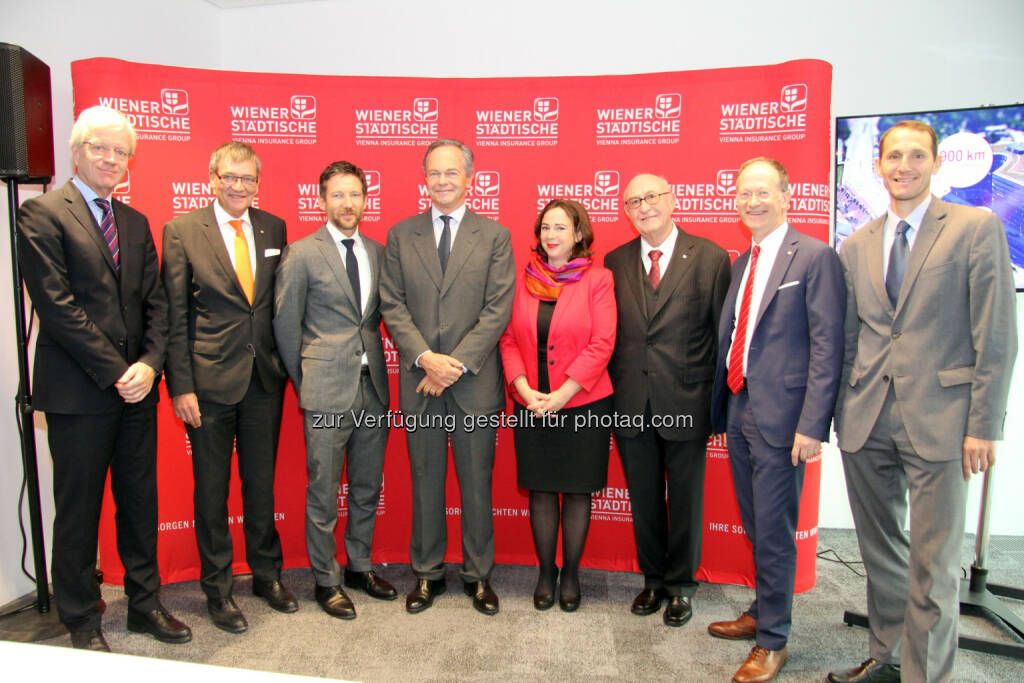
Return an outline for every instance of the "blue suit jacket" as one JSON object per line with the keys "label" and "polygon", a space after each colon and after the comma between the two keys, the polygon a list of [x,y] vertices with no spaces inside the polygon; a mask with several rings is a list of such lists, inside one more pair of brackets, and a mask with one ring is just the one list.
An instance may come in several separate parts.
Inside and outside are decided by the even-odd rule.
{"label": "blue suit jacket", "polygon": [[[755,321],[748,354],[747,387],[756,424],[769,444],[780,448],[792,445],[796,432],[825,442],[835,405],[843,359],[846,292],[841,265],[836,252],[823,242],[805,235],[787,225],[785,235],[768,280]],[[719,327],[719,350],[712,399],[712,421],[714,433],[726,432],[729,390],[726,381],[726,367],[735,321],[735,305],[744,270],[750,255],[750,249],[733,263],[731,285],[724,304]]]}

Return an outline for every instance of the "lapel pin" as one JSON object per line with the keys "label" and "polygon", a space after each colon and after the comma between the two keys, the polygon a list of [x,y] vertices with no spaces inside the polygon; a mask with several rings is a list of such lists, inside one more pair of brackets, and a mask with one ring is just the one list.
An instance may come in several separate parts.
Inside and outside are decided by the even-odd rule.
{"label": "lapel pin", "polygon": [[792,255],[793,252],[791,250],[787,250],[786,254],[788,255]]}

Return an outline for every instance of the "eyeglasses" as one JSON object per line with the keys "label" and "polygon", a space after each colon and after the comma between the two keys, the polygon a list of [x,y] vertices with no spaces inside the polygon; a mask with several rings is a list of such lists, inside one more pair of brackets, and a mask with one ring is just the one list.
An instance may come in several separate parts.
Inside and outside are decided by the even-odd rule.
{"label": "eyeglasses", "polygon": [[627,208],[634,210],[639,208],[643,202],[645,202],[652,207],[657,204],[662,196],[672,194],[671,190],[659,193],[650,192],[640,197],[635,197],[624,200],[624,203]]}
{"label": "eyeglasses", "polygon": [[246,187],[250,188],[255,187],[258,183],[258,177],[250,176],[239,176],[231,174],[223,174],[215,173],[216,177],[228,186],[233,186],[239,181]]}
{"label": "eyeglasses", "polygon": [[737,193],[736,198],[738,202],[746,203],[755,197],[760,201],[765,202],[769,200],[774,196],[775,192],[765,189],[754,191],[743,191]]}
{"label": "eyeglasses", "polygon": [[132,157],[132,153],[120,147],[113,147],[109,145],[101,143],[95,143],[88,141],[83,141],[82,144],[89,147],[93,154],[104,159],[109,152],[113,151],[115,158],[120,161],[125,161]]}

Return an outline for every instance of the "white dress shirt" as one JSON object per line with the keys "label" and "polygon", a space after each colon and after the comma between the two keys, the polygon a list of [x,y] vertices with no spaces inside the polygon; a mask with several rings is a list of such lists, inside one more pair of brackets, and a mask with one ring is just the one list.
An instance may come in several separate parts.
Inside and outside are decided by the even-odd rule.
{"label": "white dress shirt", "polygon": [[658,247],[651,246],[642,236],[640,241],[641,249],[641,260],[645,272],[649,275],[651,266],[650,252],[656,249],[663,253],[659,259],[660,275],[663,280],[666,275],[666,272],[672,261],[672,256],[678,235],[677,229],[674,225],[668,236]]}
{"label": "white dress shirt", "polygon": [[[358,266],[360,290],[360,311],[365,314],[372,281],[372,277],[368,252],[357,227],[351,238],[354,240],[353,249]],[[340,241],[347,238],[343,232],[328,222],[326,226],[328,231],[335,243],[340,255],[342,265],[347,271],[347,247]],[[368,366],[368,354],[364,351],[361,358],[362,365]]]}
{"label": "white dress shirt", "polygon": [[[220,230],[232,267],[237,271],[237,266],[235,262],[235,242],[236,232],[229,222],[236,219],[225,211],[217,200],[213,200],[213,206],[216,220]],[[243,232],[245,236],[250,256],[250,265],[253,271],[253,277],[255,283],[256,259],[256,252],[254,240],[253,229],[247,209],[239,219],[243,221]]]}
{"label": "white dress shirt", "polygon": [[893,244],[895,240],[896,228],[901,221],[906,221],[910,227],[905,233],[908,244],[908,254],[913,245],[923,219],[931,200],[930,193],[927,198],[909,214],[906,218],[902,219],[894,214],[891,210],[888,210],[883,230],[883,251],[882,255],[883,275],[883,283],[887,274],[891,250]]}
{"label": "white dress shirt", "polygon": [[[759,246],[760,250],[753,284],[751,304],[746,331],[746,339],[741,342],[744,344],[743,365],[745,372],[749,367],[748,361],[749,343],[754,331],[758,313],[765,294],[765,289],[778,253],[783,243],[789,224],[785,222],[770,233],[758,244],[752,241],[751,246]],[[735,334],[739,319],[742,300],[750,270],[751,254],[741,279],[735,304],[734,316],[737,323],[733,328],[732,343],[736,343]],[[731,354],[726,354],[726,367]]]}

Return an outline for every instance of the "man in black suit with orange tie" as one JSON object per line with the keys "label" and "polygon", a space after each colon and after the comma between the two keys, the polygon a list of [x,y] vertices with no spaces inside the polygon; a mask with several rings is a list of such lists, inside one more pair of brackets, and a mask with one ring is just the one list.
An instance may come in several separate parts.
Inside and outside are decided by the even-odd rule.
{"label": "man in black suit with orange tie", "polygon": [[252,591],[279,612],[296,612],[298,603],[279,579],[283,553],[274,523],[274,476],[286,372],[274,347],[272,324],[275,271],[287,240],[284,220],[251,206],[259,187],[260,162],[253,149],[242,142],[228,142],[214,149],[209,166],[210,183],[217,200],[168,223],[163,230],[163,277],[169,300],[168,389],[176,415],[185,422],[191,444],[195,485],[195,527],[201,563],[200,581],[214,625],[231,633],[247,631],[246,620],[232,598],[232,544],[228,526],[226,502],[230,475],[233,445],[237,440],[238,468],[242,484],[246,559],[253,574]]}
{"label": "man in black suit with orange tie", "polygon": [[25,202],[18,216],[19,254],[24,280],[40,322],[33,373],[33,408],[46,413],[53,472],[55,511],[51,573],[58,614],[76,648],[110,651],[101,631],[100,593],[95,578],[98,525],[108,469],[115,503],[118,552],[125,568],[124,583],[129,599],[127,630],[150,633],[163,642],[182,643],[191,640],[190,629],[163,610],[157,596],[160,583],[157,558],[156,416],[157,386],[167,343],[167,302],[159,277],[156,252],[146,217],[111,197],[135,151],[136,134],[123,114],[98,105],[82,111],[72,130],[70,144],[76,175],[65,186]]}

